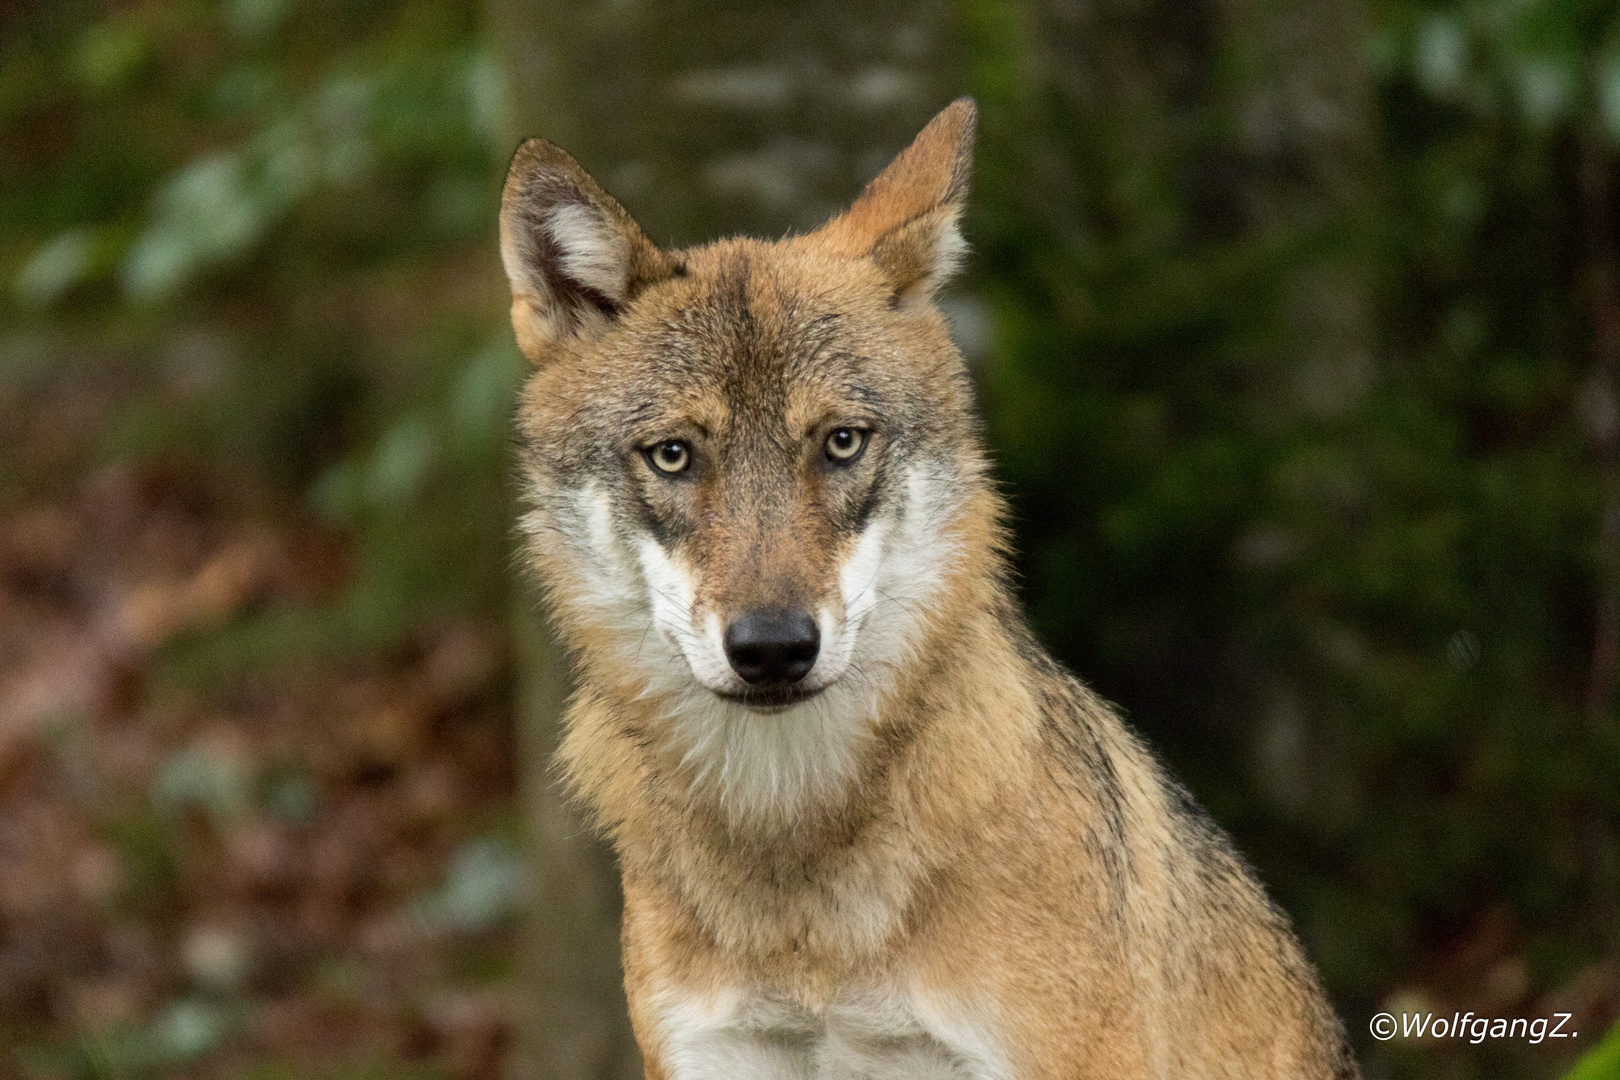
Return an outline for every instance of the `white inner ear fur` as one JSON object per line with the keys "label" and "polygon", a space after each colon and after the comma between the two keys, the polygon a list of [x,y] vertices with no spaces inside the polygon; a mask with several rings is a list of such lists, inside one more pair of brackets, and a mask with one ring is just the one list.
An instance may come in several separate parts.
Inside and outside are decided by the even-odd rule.
{"label": "white inner ear fur", "polygon": [[931,295],[947,280],[957,272],[969,252],[969,247],[960,230],[957,215],[952,215],[941,229],[937,238],[934,252],[933,269],[922,285],[927,295]]}
{"label": "white inner ear fur", "polygon": [[584,285],[601,293],[616,304],[626,299],[630,254],[629,240],[613,223],[593,208],[581,203],[562,203],[551,209],[546,218],[546,228],[559,249],[562,272]]}
{"label": "white inner ear fur", "polygon": [[969,247],[961,232],[959,224],[960,210],[952,207],[944,215],[933,231],[933,235],[925,240],[929,247],[927,254],[928,270],[921,278],[897,291],[897,306],[901,311],[910,312],[926,305],[941,286],[957,272],[969,252]]}

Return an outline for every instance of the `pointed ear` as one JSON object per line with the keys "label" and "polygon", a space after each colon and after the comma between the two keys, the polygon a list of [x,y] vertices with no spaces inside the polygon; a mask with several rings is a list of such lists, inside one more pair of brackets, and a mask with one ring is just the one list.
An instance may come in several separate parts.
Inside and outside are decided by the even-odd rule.
{"label": "pointed ear", "polygon": [[964,97],[944,108],[877,178],[873,179],[850,209],[824,226],[822,230],[840,253],[874,260],[894,286],[896,304],[903,309],[928,302],[939,286],[954,272],[967,249],[959,228],[959,219],[965,207],[977,111],[972,99]]}
{"label": "pointed ear", "polygon": [[674,275],[674,263],[648,240],[628,214],[565,151],[545,139],[527,139],[516,152],[504,186],[500,219],[501,255],[513,294],[512,319],[519,347],[533,362],[540,363],[549,345],[570,336],[588,337],[601,332],[646,286]]}

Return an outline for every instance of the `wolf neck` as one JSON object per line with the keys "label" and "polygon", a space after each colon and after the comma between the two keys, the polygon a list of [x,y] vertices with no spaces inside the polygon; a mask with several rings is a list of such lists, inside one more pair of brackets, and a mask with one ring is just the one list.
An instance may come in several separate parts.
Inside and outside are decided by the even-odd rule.
{"label": "wolf neck", "polygon": [[[613,834],[626,876],[669,892],[720,946],[755,954],[818,952],[852,962],[877,953],[902,932],[918,886],[952,860],[1001,806],[1002,793],[1021,789],[1014,776],[1034,766],[1039,720],[1032,666],[998,612],[1011,609],[994,580],[961,581],[916,654],[929,660],[913,667],[883,696],[871,734],[859,749],[857,768],[842,786],[797,814],[741,820],[725,808],[722,794],[697,782],[689,765],[645,736],[653,721],[653,703],[585,692],[575,707],[563,762]],[[580,767],[601,754],[583,750],[611,730],[618,766],[586,775]]]}

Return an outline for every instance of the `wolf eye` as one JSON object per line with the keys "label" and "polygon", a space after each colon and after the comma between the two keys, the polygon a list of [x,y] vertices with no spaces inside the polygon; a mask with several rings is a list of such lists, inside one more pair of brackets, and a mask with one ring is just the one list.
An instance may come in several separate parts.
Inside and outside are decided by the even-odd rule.
{"label": "wolf eye", "polygon": [[836,429],[828,436],[826,443],[826,452],[829,459],[838,464],[850,464],[859,457],[866,444],[868,432],[855,428],[844,427]]}
{"label": "wolf eye", "polygon": [[646,453],[648,460],[658,472],[668,475],[680,474],[689,467],[691,459],[690,449],[686,443],[678,440],[667,440],[650,448]]}

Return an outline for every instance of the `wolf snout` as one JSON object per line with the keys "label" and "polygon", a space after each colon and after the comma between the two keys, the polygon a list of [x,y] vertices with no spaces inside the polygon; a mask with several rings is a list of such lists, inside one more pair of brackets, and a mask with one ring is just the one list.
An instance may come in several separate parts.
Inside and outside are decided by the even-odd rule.
{"label": "wolf snout", "polygon": [[724,646],[728,661],[738,676],[751,685],[788,685],[802,680],[814,666],[819,651],[820,633],[815,621],[804,611],[757,610],[744,613],[732,621],[724,633]]}

